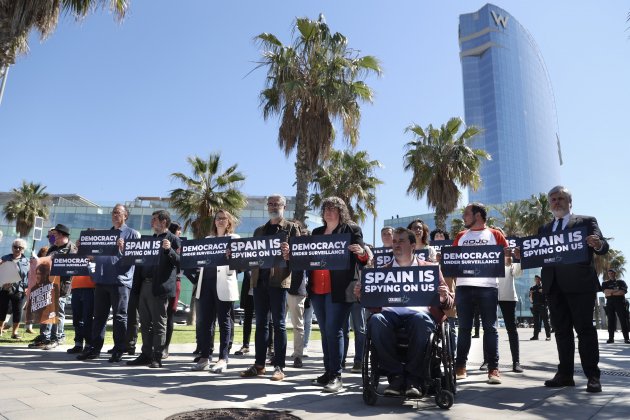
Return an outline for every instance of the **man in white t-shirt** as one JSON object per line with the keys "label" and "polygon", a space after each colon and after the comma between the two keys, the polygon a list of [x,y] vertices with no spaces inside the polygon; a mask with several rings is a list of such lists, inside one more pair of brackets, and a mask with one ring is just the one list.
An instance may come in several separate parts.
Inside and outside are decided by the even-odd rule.
{"label": "man in white t-shirt", "polygon": [[[456,375],[459,380],[466,378],[466,363],[471,343],[471,333],[473,322],[474,304],[478,305],[481,316],[483,329],[483,348],[488,360],[488,384],[500,384],[501,380],[498,368],[499,357],[498,350],[498,333],[496,328],[498,296],[498,279],[485,277],[456,278],[456,296],[455,303],[457,308],[459,327],[457,344]],[[468,246],[499,245],[508,248],[508,244],[503,234],[498,230],[486,226],[487,211],[484,205],[480,203],[471,203],[465,209],[463,215],[464,225],[467,229],[459,233],[454,240],[454,246]]]}

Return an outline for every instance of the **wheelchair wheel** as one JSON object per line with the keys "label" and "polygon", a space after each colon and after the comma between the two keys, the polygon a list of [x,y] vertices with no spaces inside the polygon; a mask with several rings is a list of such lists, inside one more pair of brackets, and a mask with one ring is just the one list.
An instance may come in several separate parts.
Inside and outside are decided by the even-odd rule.
{"label": "wheelchair wheel", "polygon": [[363,392],[363,399],[366,404],[372,406],[376,404],[378,396],[377,395],[375,390],[370,386],[366,388],[365,388]]}
{"label": "wheelchair wheel", "polygon": [[454,361],[452,345],[452,335],[449,324],[443,321],[441,330],[442,334],[442,353],[440,356],[442,361],[443,373],[443,389],[450,391],[452,397],[456,392],[456,378],[454,366]]}
{"label": "wheelchair wheel", "polygon": [[447,390],[441,390],[435,397],[436,404],[441,408],[444,409],[448,409],[453,405],[454,401],[454,397],[453,393]]}

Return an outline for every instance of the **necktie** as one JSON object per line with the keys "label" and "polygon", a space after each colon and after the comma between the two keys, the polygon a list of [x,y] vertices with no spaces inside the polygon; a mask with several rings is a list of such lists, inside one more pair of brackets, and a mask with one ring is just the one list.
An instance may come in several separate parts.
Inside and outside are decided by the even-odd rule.
{"label": "necktie", "polygon": [[555,230],[554,228],[554,232],[563,230],[563,218],[559,218]]}

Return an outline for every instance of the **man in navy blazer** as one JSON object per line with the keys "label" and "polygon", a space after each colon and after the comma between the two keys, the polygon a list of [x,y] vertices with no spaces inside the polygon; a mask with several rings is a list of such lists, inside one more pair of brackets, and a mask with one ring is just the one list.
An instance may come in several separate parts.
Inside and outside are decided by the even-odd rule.
{"label": "man in navy blazer", "polygon": [[554,216],[553,220],[539,228],[538,234],[583,227],[587,229],[588,260],[580,263],[543,267],[541,272],[543,291],[548,296],[551,319],[555,332],[559,361],[558,370],[553,379],[545,381],[546,387],[576,386],[573,379],[575,346],[573,328],[578,336],[578,347],[583,371],[588,379],[586,392],[601,392],[600,371],[598,367],[599,354],[597,330],[593,324],[593,317],[596,295],[600,287],[593,261],[593,254],[603,255],[608,252],[609,247],[600,230],[597,221],[594,217],[571,214],[572,196],[565,186],[556,186],[549,191],[548,195],[551,211]]}

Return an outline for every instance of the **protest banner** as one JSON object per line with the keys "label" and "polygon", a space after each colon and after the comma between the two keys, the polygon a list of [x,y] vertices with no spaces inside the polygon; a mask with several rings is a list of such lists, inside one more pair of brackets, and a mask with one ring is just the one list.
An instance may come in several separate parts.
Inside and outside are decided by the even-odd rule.
{"label": "protest banner", "polygon": [[418,250],[414,250],[414,255],[423,261],[429,261],[429,250],[427,249],[420,249]]}
{"label": "protest banner", "polygon": [[282,256],[280,244],[287,239],[285,235],[273,235],[269,236],[264,236],[249,238],[233,239],[230,243],[231,254],[229,260],[229,267],[233,270],[248,270],[254,268],[260,268],[265,269],[273,267],[286,267],[287,263]]}
{"label": "protest banner", "polygon": [[195,240],[186,240],[182,242],[180,265],[180,269],[189,269],[210,266],[219,266],[228,265],[228,260],[226,255],[231,239],[229,236],[227,237],[207,238]]}
{"label": "protest banner", "polygon": [[451,246],[454,242],[450,240],[434,240],[432,241],[431,241],[429,246],[433,248],[436,252],[436,253],[440,253],[443,246]]}
{"label": "protest banner", "polygon": [[519,247],[520,242],[521,238],[515,237],[506,237],[506,240],[508,244],[508,246],[511,250],[512,253],[513,263],[520,263],[520,259],[518,259],[514,256],[513,251],[515,248]]}
{"label": "protest banner", "polygon": [[26,306],[26,323],[39,324],[51,324],[56,323],[59,306],[60,284],[60,276],[50,276],[51,264],[51,257],[44,257],[31,259],[31,266],[28,277],[29,281]]}
{"label": "protest banner", "polygon": [[89,262],[86,256],[80,256],[77,254],[56,254],[51,257],[52,262],[51,275],[56,276],[86,276],[90,274],[88,267]]}
{"label": "protest banner", "polygon": [[331,234],[329,235],[303,236],[290,238],[290,266],[292,270],[316,270],[320,269],[333,270],[347,270],[350,266],[350,252],[348,248],[350,244],[351,238],[351,234]]}
{"label": "protest banner", "polygon": [[480,246],[451,246],[442,248],[440,264],[444,277],[505,277],[504,247],[497,245],[482,245]]}
{"label": "protest banner", "polygon": [[520,239],[521,254],[521,266],[523,269],[556,265],[561,264],[573,264],[588,261],[588,246],[586,242],[587,232],[586,227],[572,229],[539,235],[526,237]]}
{"label": "protest banner", "polygon": [[88,230],[80,232],[79,240],[78,255],[84,255],[112,256],[117,255],[118,251],[117,242],[120,236],[120,230]]}
{"label": "protest banner", "polygon": [[124,264],[132,265],[149,266],[157,265],[159,260],[159,254],[162,249],[162,239],[152,236],[148,237],[142,237],[138,239],[125,239],[123,257],[122,259]]}
{"label": "protest banner", "polygon": [[428,266],[395,267],[368,269],[362,271],[361,280],[361,306],[366,307],[411,306],[426,306],[438,304],[439,300],[438,290],[439,280],[438,265]]}
{"label": "protest banner", "polygon": [[380,247],[376,248],[371,248],[374,256],[374,267],[381,267],[391,262],[393,258],[393,252],[391,247]]}

